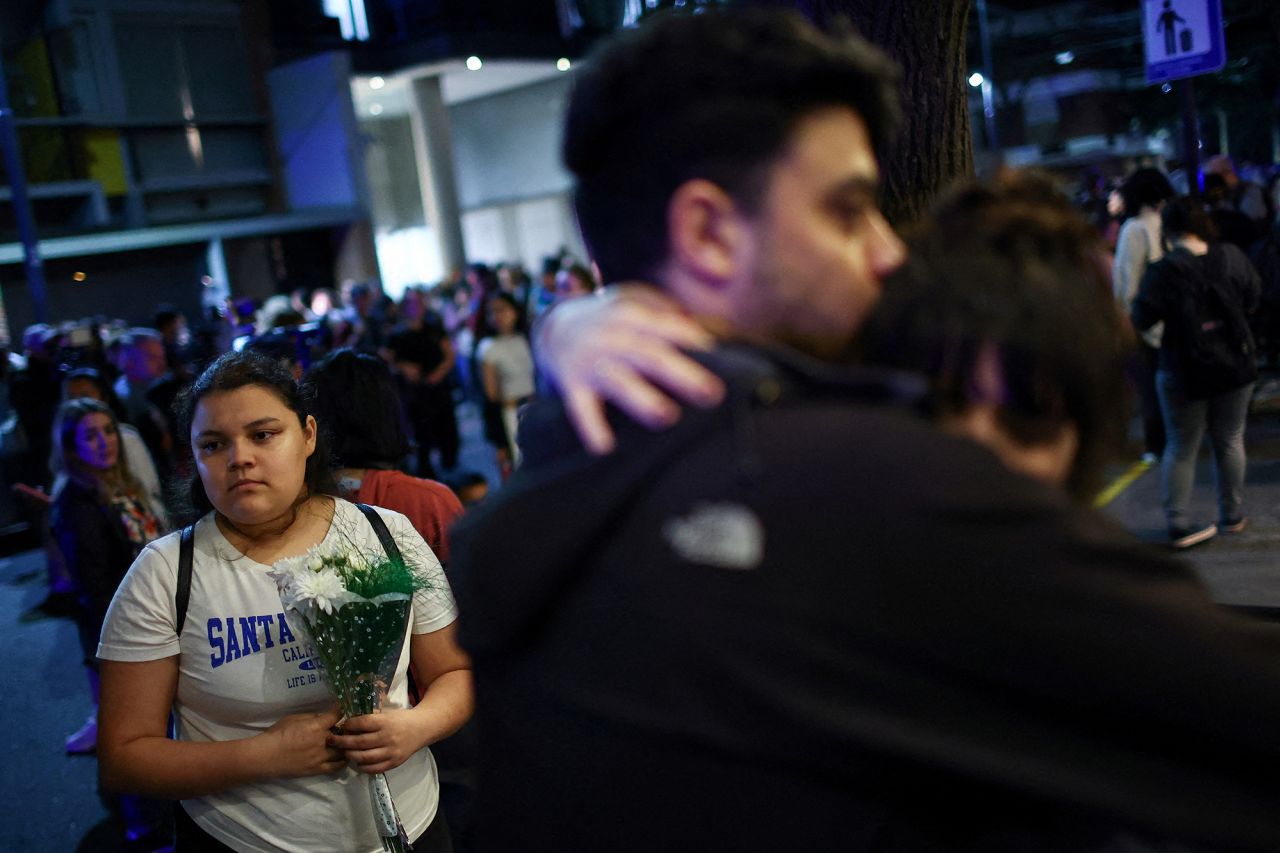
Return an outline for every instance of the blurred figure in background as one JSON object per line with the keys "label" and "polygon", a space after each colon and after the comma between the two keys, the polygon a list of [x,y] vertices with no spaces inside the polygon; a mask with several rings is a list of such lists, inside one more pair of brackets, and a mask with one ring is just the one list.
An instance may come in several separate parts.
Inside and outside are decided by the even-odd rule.
{"label": "blurred figure in background", "polygon": [[1208,176],[1213,176],[1222,180],[1228,204],[1233,209],[1242,214],[1254,223],[1265,226],[1274,219],[1275,213],[1270,204],[1262,187],[1251,181],[1241,179],[1231,158],[1223,153],[1208,159],[1202,168],[1206,177],[1205,188],[1207,194],[1209,187]]}
{"label": "blurred figure in background", "polygon": [[[1160,210],[1176,194],[1167,177],[1155,168],[1142,168],[1130,175],[1120,188],[1126,219],[1122,225],[1117,239],[1112,271],[1112,283],[1116,300],[1125,315],[1130,311],[1143,275],[1149,265],[1161,259],[1165,250],[1160,221]],[[1157,324],[1142,333],[1129,371],[1137,389],[1143,426],[1144,460],[1152,465],[1164,451],[1165,435],[1158,397],[1155,390],[1155,375],[1158,349],[1161,344],[1162,325]]]}
{"label": "blurred figure in background", "polygon": [[35,532],[46,554],[48,595],[36,608],[45,615],[64,616],[74,612],[74,587],[49,529],[50,491],[54,480],[50,462],[56,449],[53,437],[55,419],[60,401],[62,372],[59,365],[58,336],[57,331],[44,323],[27,327],[23,335],[23,354],[9,368],[6,377],[10,410],[3,424],[2,464],[6,485],[12,492],[19,521]]}
{"label": "blurred figure in background", "polygon": [[117,343],[117,365],[121,374],[115,385],[115,392],[123,407],[123,420],[135,427],[141,435],[157,467],[163,482],[168,482],[174,471],[173,436],[168,413],[157,406],[150,395],[154,386],[167,372],[168,368],[162,338],[153,329],[133,328],[120,337]]}
{"label": "blurred figure in background", "polygon": [[583,265],[575,263],[559,271],[555,277],[556,301],[562,301],[592,294],[598,289],[599,285],[592,271]]}
{"label": "blurred figure in background", "polygon": [[403,512],[441,561],[447,563],[449,552],[446,530],[463,508],[449,487],[433,480],[412,477],[396,469],[409,451],[395,380],[386,364],[376,356],[345,349],[333,352],[312,366],[304,376],[304,388],[313,396],[316,419],[330,437],[343,495],[349,500]]}
{"label": "blurred figure in background", "polygon": [[1265,228],[1262,220],[1255,219],[1243,212],[1237,205],[1237,198],[1233,193],[1228,183],[1221,174],[1206,173],[1204,180],[1204,189],[1203,198],[1219,242],[1232,244],[1248,253],[1255,242],[1263,235]]}
{"label": "blurred figure in background", "polygon": [[486,400],[485,419],[486,438],[494,446],[503,478],[508,477],[521,460],[516,442],[519,408],[534,392],[534,364],[528,341],[519,328],[519,311],[514,299],[509,294],[497,293],[486,304],[493,334],[481,340],[477,348],[477,360],[480,366]]}
{"label": "blurred figure in background", "polygon": [[[1181,199],[1168,203],[1162,214],[1163,230],[1172,250],[1146,272],[1132,310],[1133,325],[1141,331],[1163,322],[1164,332],[1156,381],[1167,438],[1161,472],[1163,502],[1171,546],[1180,550],[1205,542],[1221,532],[1234,533],[1244,530],[1245,427],[1254,382],[1257,377],[1255,348],[1248,318],[1259,305],[1261,280],[1246,256],[1235,245],[1216,242],[1212,223],[1199,201]],[[1196,459],[1207,428],[1212,448],[1218,500],[1218,524],[1192,519],[1190,512]]]}
{"label": "blurred figure in background", "polygon": [[437,473],[431,458],[433,451],[438,451],[442,470],[451,470],[457,466],[459,447],[459,433],[452,392],[452,375],[457,359],[453,344],[446,333],[441,316],[429,311],[426,295],[419,288],[407,288],[400,304],[400,324],[389,338],[387,348],[389,358],[401,381],[402,398],[416,445],[417,475],[434,479]]}
{"label": "blurred figure in background", "polygon": [[185,315],[173,305],[163,304],[157,308],[153,318],[153,326],[161,337],[166,359],[167,371],[185,382],[190,381],[192,374],[189,349],[190,343],[190,336]]}
{"label": "blurred figure in background", "polygon": [[23,336],[23,365],[8,374],[9,400],[15,415],[7,441],[11,441],[16,452],[11,455],[10,481],[47,491],[52,478],[49,468],[50,454],[53,448],[52,431],[61,391],[61,370],[58,363],[57,332],[45,323],[27,327]]}
{"label": "blurred figure in background", "polygon": [[478,472],[471,470],[462,470],[454,473],[447,478],[446,482],[461,502],[465,510],[481,503],[488,497],[489,489],[488,482],[484,476]]}
{"label": "blurred figure in background", "polygon": [[375,284],[364,282],[355,282],[344,288],[345,306],[338,315],[334,328],[333,344],[335,348],[350,348],[376,354],[385,344],[385,317],[378,302],[382,292]]}
{"label": "blurred figure in background", "polygon": [[556,280],[561,267],[561,256],[555,255],[544,257],[538,280],[534,286],[527,307],[527,315],[534,320],[541,316],[556,300]]}

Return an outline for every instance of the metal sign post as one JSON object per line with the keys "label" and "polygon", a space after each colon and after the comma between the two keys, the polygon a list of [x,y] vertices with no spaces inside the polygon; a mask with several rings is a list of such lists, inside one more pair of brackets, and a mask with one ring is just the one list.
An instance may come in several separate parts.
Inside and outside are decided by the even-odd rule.
{"label": "metal sign post", "polygon": [[1176,82],[1183,124],[1184,169],[1187,175],[1190,192],[1201,192],[1198,121],[1191,77],[1220,71],[1226,64],[1226,52],[1220,0],[1141,0],[1141,16],[1144,34],[1146,79],[1149,84]]}

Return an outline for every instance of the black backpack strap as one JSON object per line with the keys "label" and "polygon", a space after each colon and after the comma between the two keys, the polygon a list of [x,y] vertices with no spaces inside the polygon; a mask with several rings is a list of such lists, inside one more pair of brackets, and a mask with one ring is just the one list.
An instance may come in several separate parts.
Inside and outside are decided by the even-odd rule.
{"label": "black backpack strap", "polygon": [[[176,619],[176,633],[181,636],[189,603],[194,554],[194,525],[185,526],[180,535],[179,566],[175,597]],[[375,509],[366,504],[355,504],[369,521],[389,558],[393,560],[402,560],[400,551],[384,521]]]}
{"label": "black backpack strap", "polygon": [[176,620],[176,633],[180,637],[184,626],[190,595],[190,589],[193,566],[194,548],[194,523],[183,528],[180,535],[179,564],[175,596]]}
{"label": "black backpack strap", "polygon": [[388,558],[394,561],[401,561],[402,557],[399,549],[380,514],[371,506],[357,502],[355,506],[365,515],[381,543]]}

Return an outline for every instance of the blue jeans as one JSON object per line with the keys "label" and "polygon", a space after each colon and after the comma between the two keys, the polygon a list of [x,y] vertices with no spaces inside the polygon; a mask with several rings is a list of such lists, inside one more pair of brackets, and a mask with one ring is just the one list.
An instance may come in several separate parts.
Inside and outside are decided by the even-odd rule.
{"label": "blue jeans", "polygon": [[1194,483],[1196,460],[1207,426],[1212,449],[1220,520],[1236,520],[1242,517],[1243,488],[1246,464],[1244,434],[1253,383],[1207,399],[1187,399],[1177,381],[1168,371],[1157,372],[1156,385],[1166,433],[1166,442],[1161,467],[1163,503],[1169,528],[1187,528],[1193,526],[1187,514]]}

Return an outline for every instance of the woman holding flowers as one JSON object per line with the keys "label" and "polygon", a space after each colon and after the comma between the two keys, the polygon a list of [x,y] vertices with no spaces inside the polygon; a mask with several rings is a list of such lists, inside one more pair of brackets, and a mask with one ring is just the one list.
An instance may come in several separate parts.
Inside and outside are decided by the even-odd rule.
{"label": "woman holding flowers", "polygon": [[[188,392],[183,409],[198,476],[191,484],[191,503],[204,514],[195,525],[189,604],[180,628],[175,600],[180,550],[178,534],[149,545],[135,562],[112,604],[98,652],[103,661],[99,752],[104,785],[118,790],[178,798],[178,850],[299,851],[376,851],[382,849],[362,774],[385,773],[407,834],[419,852],[451,849],[447,830],[436,816],[439,781],[428,745],[455,731],[470,715],[473,703],[469,662],[454,640],[456,609],[437,559],[402,514],[378,510],[407,565],[429,577],[431,588],[413,595],[408,640],[386,691],[382,712],[341,720],[313,647],[285,616],[271,565],[315,549],[364,554],[383,553],[377,534],[356,506],[336,497],[326,448],[300,388],[279,364],[254,353],[230,353],[211,365]],[[424,697],[409,708],[406,677],[410,670]],[[173,708],[178,740],[166,739],[166,719]]]}

